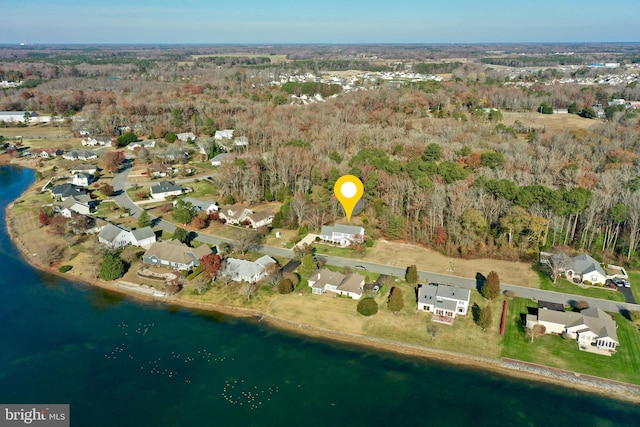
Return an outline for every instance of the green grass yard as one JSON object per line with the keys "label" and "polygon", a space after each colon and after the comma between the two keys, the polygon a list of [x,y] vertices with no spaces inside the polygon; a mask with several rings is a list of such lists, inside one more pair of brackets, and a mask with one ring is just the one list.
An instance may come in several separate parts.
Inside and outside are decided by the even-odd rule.
{"label": "green grass yard", "polygon": [[627,269],[627,272],[631,286],[631,289],[636,301],[636,302],[640,302],[640,272],[634,271],[628,271]]}
{"label": "green grass yard", "polygon": [[614,290],[596,287],[583,288],[565,279],[560,279],[554,284],[546,273],[542,272],[538,272],[540,280],[540,289],[557,292],[561,292],[566,294],[577,295],[614,301],[624,302],[624,295]]}
{"label": "green grass yard", "polygon": [[532,343],[527,339],[520,318],[521,313],[526,313],[526,306],[535,307],[535,303],[529,300],[515,297],[509,304],[506,332],[502,342],[503,346],[502,357],[511,358],[590,375],[598,376],[620,381],[640,384],[640,331],[637,326],[619,314],[612,315],[618,326],[617,332],[620,343],[616,353],[611,357],[579,351],[576,340],[566,340],[556,335],[546,335],[537,339]]}

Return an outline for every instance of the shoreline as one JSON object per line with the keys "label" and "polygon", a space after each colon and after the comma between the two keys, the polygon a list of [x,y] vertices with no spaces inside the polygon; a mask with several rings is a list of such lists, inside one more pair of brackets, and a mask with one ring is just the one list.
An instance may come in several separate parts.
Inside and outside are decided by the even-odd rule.
{"label": "shoreline", "polygon": [[[289,321],[258,310],[221,304],[191,301],[171,296],[158,296],[139,285],[139,289],[120,281],[107,282],[99,279],[75,275],[69,272],[61,274],[57,269],[40,265],[31,260],[24,244],[13,228],[11,210],[14,205],[14,201],[7,205],[5,213],[7,232],[12,242],[19,250],[24,260],[33,268],[82,285],[93,286],[128,296],[140,301],[152,302],[178,306],[182,308],[216,312],[238,318],[255,318],[259,322],[264,321],[268,326],[284,332],[326,341],[393,354],[435,361],[456,367],[484,371],[546,385],[558,385],[568,389],[583,391],[627,402],[640,403],[640,386],[556,369],[549,367],[518,361],[509,361],[502,359],[492,359],[466,354],[458,353],[379,338],[359,335]],[[38,183],[34,182],[26,188],[22,195]]]}

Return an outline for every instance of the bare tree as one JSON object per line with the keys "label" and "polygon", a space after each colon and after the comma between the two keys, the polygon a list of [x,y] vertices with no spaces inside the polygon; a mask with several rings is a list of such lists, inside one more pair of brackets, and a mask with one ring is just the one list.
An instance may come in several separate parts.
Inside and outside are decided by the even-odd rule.
{"label": "bare tree", "polygon": [[551,277],[554,283],[556,283],[557,278],[561,275],[568,269],[569,269],[572,263],[572,259],[564,253],[555,253],[546,259],[546,261],[544,262],[548,269]]}
{"label": "bare tree", "polygon": [[242,291],[245,296],[246,296],[248,301],[250,301],[252,297],[255,293],[257,289],[257,284],[255,283],[246,283],[243,285],[243,289]]}
{"label": "bare tree", "polygon": [[234,250],[240,251],[243,257],[249,251],[256,247],[261,242],[262,238],[261,234],[257,231],[253,230],[247,230],[239,228],[235,228],[232,237],[233,243],[232,243]]}
{"label": "bare tree", "polygon": [[526,334],[529,339],[530,339],[531,343],[533,343],[535,338],[542,336],[546,333],[546,327],[540,324],[536,324],[531,327],[527,327],[526,330]]}
{"label": "bare tree", "polygon": [[50,243],[42,246],[39,252],[41,261],[45,264],[50,266],[61,259],[64,252],[64,246],[52,243]]}
{"label": "bare tree", "polygon": [[431,341],[435,341],[439,331],[438,332],[438,328],[434,325],[430,324],[427,328],[427,330],[430,336],[431,340]]}

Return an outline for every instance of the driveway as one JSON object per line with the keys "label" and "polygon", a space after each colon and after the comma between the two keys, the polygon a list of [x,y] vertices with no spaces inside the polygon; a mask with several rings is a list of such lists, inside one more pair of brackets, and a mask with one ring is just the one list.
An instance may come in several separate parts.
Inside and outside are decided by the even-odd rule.
{"label": "driveway", "polygon": [[622,293],[623,294],[625,298],[625,302],[634,304],[638,304],[637,303],[633,294],[631,290],[631,288],[622,287],[618,287],[618,291]]}

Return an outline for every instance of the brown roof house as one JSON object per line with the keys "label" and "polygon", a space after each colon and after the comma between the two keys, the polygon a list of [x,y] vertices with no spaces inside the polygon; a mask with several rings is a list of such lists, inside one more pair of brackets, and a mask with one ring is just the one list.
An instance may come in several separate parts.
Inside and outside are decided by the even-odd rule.
{"label": "brown roof house", "polygon": [[323,294],[327,292],[331,292],[340,295],[345,295],[357,300],[361,298],[365,281],[365,277],[357,273],[351,273],[346,275],[326,269],[322,269],[315,272],[308,280],[308,284],[312,289],[312,294]]}
{"label": "brown roof house", "polygon": [[169,267],[178,270],[187,270],[199,265],[199,260],[206,255],[212,253],[211,248],[206,245],[202,245],[196,248],[192,248],[176,240],[154,242],[151,246],[143,255],[142,259],[144,263],[152,265]]}

